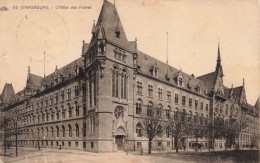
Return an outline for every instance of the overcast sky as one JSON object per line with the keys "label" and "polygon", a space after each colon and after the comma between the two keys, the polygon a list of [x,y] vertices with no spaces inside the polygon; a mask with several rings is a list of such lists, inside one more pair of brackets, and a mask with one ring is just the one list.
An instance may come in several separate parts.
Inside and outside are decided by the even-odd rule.
{"label": "overcast sky", "polygon": [[[214,71],[216,65],[218,40],[219,38],[224,76],[224,85],[230,88],[232,84],[236,87],[242,85],[244,77],[248,102],[254,105],[259,94],[260,86],[260,69],[259,65],[260,57],[260,14],[259,5],[257,0],[146,0],[116,0],[117,9],[128,39],[132,42],[137,36],[138,42],[138,49],[166,63],[166,32],[169,32],[169,64],[189,74],[194,74],[198,76]],[[0,91],[2,90],[5,82],[12,83],[16,93],[25,87],[27,72],[27,66],[31,66],[31,73],[43,76],[43,52],[46,51],[46,74],[54,72],[56,64],[59,68],[80,57],[82,48],[82,39],[89,43],[91,36],[91,29],[93,24],[93,20],[97,20],[103,1],[103,0],[30,0],[1,0],[1,6],[5,5],[10,10],[5,12],[0,11]],[[29,5],[47,5],[51,9],[42,11],[34,10],[16,10],[12,9],[14,5],[18,6]],[[58,9],[53,9],[58,5],[91,6],[91,9],[66,10]]]}

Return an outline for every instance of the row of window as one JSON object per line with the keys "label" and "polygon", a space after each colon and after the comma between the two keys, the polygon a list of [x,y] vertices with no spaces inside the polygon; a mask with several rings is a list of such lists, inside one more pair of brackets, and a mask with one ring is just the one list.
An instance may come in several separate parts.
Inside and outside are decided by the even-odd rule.
{"label": "row of window", "polygon": [[[142,82],[138,81],[137,82],[137,94],[143,94],[143,92],[142,88],[143,88]],[[149,97],[153,97],[153,85],[149,84],[148,87],[148,95]],[[162,88],[158,88],[158,99],[161,100],[162,100],[163,96],[163,93]],[[172,96],[171,91],[167,91],[167,101],[170,102],[172,101]],[[175,97],[174,101],[177,105],[179,102],[179,94],[175,93]],[[186,96],[182,96],[182,105],[186,106]],[[191,98],[189,98],[188,105],[190,107],[192,107],[193,103],[193,99]],[[198,100],[195,100],[195,105],[194,105],[197,110],[198,107]],[[200,105],[200,109],[203,110],[204,104],[203,106],[203,102],[201,102]],[[206,104],[206,111],[208,111],[208,104]]]}
{"label": "row of window", "polygon": [[[75,127],[75,129],[74,130],[70,124],[69,124],[66,129],[65,125],[62,125],[60,129],[59,125],[54,128],[53,126],[50,127],[50,131],[49,129],[48,127],[44,128],[45,127],[39,128],[38,128],[36,133],[37,138],[41,138],[46,137],[44,138],[53,137],[51,138],[60,137],[66,137],[66,130],[69,138],[73,136],[73,131],[75,131],[74,135],[76,136],[74,137],[80,137],[80,131],[79,126],[76,122]],[[20,138],[25,136],[25,137],[29,138],[33,138],[35,137],[33,128],[30,131],[28,130],[22,132],[19,135]],[[90,130],[90,134],[94,134],[94,129],[95,127],[93,121],[94,123],[94,118],[92,117],[91,116],[89,125]],[[82,137],[86,137],[86,123],[84,122],[82,126]],[[50,132],[50,136],[49,133],[49,131]]]}
{"label": "row of window", "polygon": [[[65,94],[64,90],[61,90],[60,92],[60,97],[59,99],[59,94],[57,91],[55,94],[53,99],[53,95],[50,95],[50,97],[45,97],[44,101],[42,98],[40,102],[37,102],[36,107],[38,108],[42,108],[43,106],[47,106],[46,107],[50,105],[50,106],[54,104],[55,103],[56,105],[59,101],[64,102],[65,100]],[[69,100],[71,99],[71,88],[68,88],[66,91],[66,99]],[[77,97],[79,96],[79,86],[77,85],[75,86],[74,87],[74,96]],[[83,93],[86,94],[86,86],[84,82],[83,87]],[[33,106],[32,104],[32,108],[33,110]]]}

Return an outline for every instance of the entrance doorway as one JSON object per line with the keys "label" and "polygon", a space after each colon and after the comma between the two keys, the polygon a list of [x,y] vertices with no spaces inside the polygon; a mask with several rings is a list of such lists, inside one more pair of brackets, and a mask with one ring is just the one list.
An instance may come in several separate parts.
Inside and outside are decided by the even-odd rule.
{"label": "entrance doorway", "polygon": [[124,150],[125,144],[125,138],[124,137],[126,136],[122,135],[117,135],[115,139],[118,151],[119,150]]}

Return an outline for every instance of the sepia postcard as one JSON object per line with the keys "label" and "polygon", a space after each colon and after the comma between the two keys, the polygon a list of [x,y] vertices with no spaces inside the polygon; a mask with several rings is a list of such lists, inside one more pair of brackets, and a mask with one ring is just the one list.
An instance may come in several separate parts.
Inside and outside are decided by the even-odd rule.
{"label": "sepia postcard", "polygon": [[260,127],[260,5],[258,0],[0,0],[0,163],[32,163],[73,163],[83,162],[98,163],[102,162],[149,163],[187,162],[196,163],[242,162],[259,163]]}

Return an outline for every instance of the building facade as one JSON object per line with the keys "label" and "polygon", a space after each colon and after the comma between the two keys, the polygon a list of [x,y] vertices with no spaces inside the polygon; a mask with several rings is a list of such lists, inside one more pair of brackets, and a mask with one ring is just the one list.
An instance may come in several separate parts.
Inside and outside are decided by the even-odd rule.
{"label": "building facade", "polygon": [[[137,150],[141,144],[146,149],[148,141],[140,132],[142,117],[149,114],[152,108],[158,107],[164,109],[163,116],[166,120],[177,111],[205,118],[205,124],[210,124],[217,116],[227,119],[231,116],[235,117],[245,112],[250,126],[235,140],[242,146],[248,146],[253,143],[258,145],[259,129],[259,98],[255,106],[247,105],[244,81],[242,87],[230,88],[223,86],[223,72],[220,55],[220,51],[218,47],[216,70],[208,74],[198,77],[187,74],[142,52],[137,50],[137,41],[128,41],[115,6],[108,1],[104,1],[97,23],[93,23],[92,38],[88,44],[83,41],[82,52],[78,59],[60,69],[56,68],[52,74],[42,77],[32,74],[29,67],[27,80],[25,89],[15,94],[11,84],[6,84],[0,97],[1,120],[9,119],[6,129],[2,127],[2,133],[9,130],[17,133],[19,146],[41,147],[56,148],[61,146],[61,148],[77,149],[95,152],[109,152],[126,148],[126,143],[130,150]],[[163,135],[153,140],[153,150],[163,146],[170,149],[173,145],[167,129]],[[206,149],[211,143],[217,148],[225,147],[225,140],[217,140],[213,142],[206,138],[202,138],[198,140]],[[184,136],[181,140],[181,145],[192,149],[196,139]],[[5,142],[15,146],[15,134],[5,138]]]}

